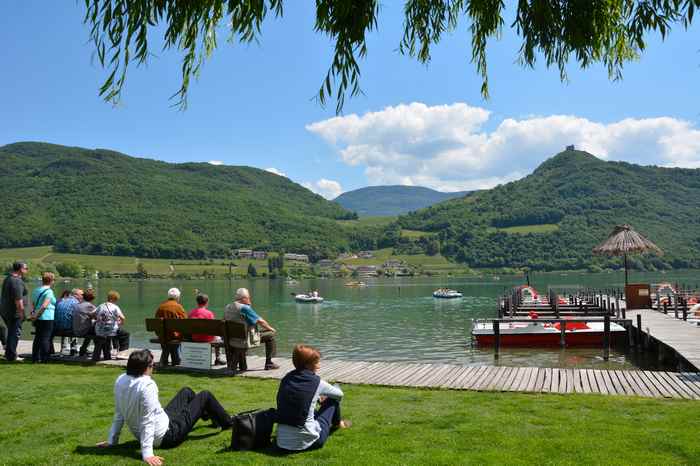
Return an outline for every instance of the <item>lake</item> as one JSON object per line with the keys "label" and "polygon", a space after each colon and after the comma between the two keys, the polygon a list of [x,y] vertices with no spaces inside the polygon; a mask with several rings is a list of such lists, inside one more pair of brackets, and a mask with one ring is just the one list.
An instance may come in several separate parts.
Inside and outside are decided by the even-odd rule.
{"label": "lake", "polygon": [[[288,358],[295,343],[302,342],[319,347],[325,358],[378,361],[413,361],[478,365],[494,363],[493,349],[472,347],[470,340],[471,320],[475,318],[495,317],[497,312],[497,297],[512,286],[522,284],[523,277],[503,276],[499,281],[492,277],[472,278],[386,278],[364,280],[369,286],[362,288],[346,287],[346,279],[325,279],[303,280],[291,286],[283,280],[181,281],[154,280],[138,281],[114,280],[96,280],[92,282],[98,293],[97,305],[111,288],[121,293],[120,305],[127,316],[126,329],[132,334],[131,347],[158,347],[148,343],[150,335],[145,332],[144,319],[152,316],[170,287],[176,286],[182,290],[184,308],[189,311],[195,306],[195,289],[210,295],[210,309],[219,317],[223,317],[224,306],[229,303],[238,287],[250,288],[254,309],[278,330],[278,356]],[[607,363],[603,361],[601,349],[515,349],[503,348],[498,364],[549,367],[575,367],[620,368],[649,365],[633,355],[613,350]],[[624,279],[621,272],[600,274],[568,273],[532,274],[531,283],[543,293],[549,286],[621,287]],[[630,280],[636,282],[676,281],[695,285],[698,274],[695,270],[663,274],[632,273]],[[294,302],[291,293],[318,290],[325,299],[323,304],[302,304]],[[432,290],[443,286],[458,289],[464,293],[464,299],[440,300],[432,297]],[[65,288],[88,285],[87,280],[75,280],[70,283],[57,283],[55,287],[57,294]],[[30,325],[24,325],[24,338],[29,338]]]}

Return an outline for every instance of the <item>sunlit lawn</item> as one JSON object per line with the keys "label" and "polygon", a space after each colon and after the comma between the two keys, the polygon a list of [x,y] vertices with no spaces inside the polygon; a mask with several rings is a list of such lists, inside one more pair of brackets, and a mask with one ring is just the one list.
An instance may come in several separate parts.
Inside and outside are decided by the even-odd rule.
{"label": "sunlit lawn", "polygon": [[[230,431],[220,432],[200,422],[189,441],[174,450],[155,450],[170,464],[361,464],[365,465],[388,464],[696,464],[700,456],[698,403],[689,401],[577,395],[566,396],[407,389],[345,385],[344,414],[355,422],[351,429],[336,433],[322,450],[282,457],[272,449],[260,452],[229,452]],[[140,459],[138,445],[126,430],[122,436],[123,446],[105,451],[94,448],[93,444],[106,438],[112,415],[112,384],[121,369],[54,364],[46,366],[0,363],[2,407],[0,418],[0,464],[137,464]],[[277,381],[160,373],[155,375],[163,404],[181,387],[187,385],[196,390],[210,389],[232,412],[274,406]]]}

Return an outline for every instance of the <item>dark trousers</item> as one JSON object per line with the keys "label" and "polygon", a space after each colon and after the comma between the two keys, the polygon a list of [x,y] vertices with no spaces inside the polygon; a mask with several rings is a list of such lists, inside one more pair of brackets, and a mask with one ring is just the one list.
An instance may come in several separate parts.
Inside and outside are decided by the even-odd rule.
{"label": "dark trousers", "polygon": [[7,343],[5,347],[5,358],[9,361],[14,361],[17,357],[17,348],[21,334],[23,319],[15,317],[16,318],[9,319],[5,321],[8,329],[7,338]]}
{"label": "dark trousers", "polygon": [[326,398],[321,404],[319,410],[315,412],[315,417],[321,428],[320,436],[317,440],[310,448],[321,448],[325,443],[330,435],[332,429],[339,426],[341,418],[339,401],[331,398]]}
{"label": "dark trousers", "polygon": [[90,342],[95,340],[95,337],[94,330],[91,330],[90,332],[83,336],[83,341],[79,349],[79,354],[80,356],[84,356],[87,354],[87,350],[90,343]]}
{"label": "dark trousers", "polygon": [[130,334],[121,328],[119,328],[115,337],[112,338],[112,346],[120,352],[129,349],[130,345]]}
{"label": "dark trousers", "polygon": [[162,352],[161,350],[160,366],[167,366],[168,363],[169,358],[173,366],[180,365],[181,361],[180,354],[180,344],[169,344],[165,345],[161,345]]}
{"label": "dark trousers", "polygon": [[32,354],[32,361],[37,362],[44,363],[48,362],[51,352],[50,350],[53,344],[52,338],[54,321],[52,320],[35,320],[35,336],[33,341]]}
{"label": "dark trousers", "polygon": [[165,411],[169,419],[169,426],[161,442],[161,448],[170,448],[175,447],[182,443],[199,419],[211,419],[222,428],[229,428],[232,423],[231,418],[218,401],[209,391],[203,391],[196,394],[188,386],[179,391],[166,407]]}
{"label": "dark trousers", "polygon": [[94,336],[94,348],[92,356],[92,360],[96,361],[100,360],[100,357],[105,360],[111,360],[112,339],[117,337]]}
{"label": "dark trousers", "polygon": [[261,334],[261,340],[259,340],[265,344],[266,359],[266,363],[272,362],[272,357],[276,356],[276,347],[275,332],[262,331]]}
{"label": "dark trousers", "polygon": [[3,347],[7,345],[7,339],[8,329],[3,317],[1,315],[0,318],[0,342],[3,346]]}

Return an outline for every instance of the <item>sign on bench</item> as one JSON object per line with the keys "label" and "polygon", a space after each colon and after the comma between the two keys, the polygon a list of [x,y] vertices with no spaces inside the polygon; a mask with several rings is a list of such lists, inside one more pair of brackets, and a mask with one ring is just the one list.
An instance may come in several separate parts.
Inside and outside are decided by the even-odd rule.
{"label": "sign on bench", "polygon": [[203,343],[183,342],[181,345],[181,366],[189,368],[209,370],[212,362],[211,347],[210,343]]}

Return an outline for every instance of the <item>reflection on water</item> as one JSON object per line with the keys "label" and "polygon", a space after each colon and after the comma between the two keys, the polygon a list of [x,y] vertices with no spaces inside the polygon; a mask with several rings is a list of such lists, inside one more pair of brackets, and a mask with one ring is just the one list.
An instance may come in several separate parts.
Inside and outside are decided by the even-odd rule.
{"label": "reflection on water", "polygon": [[[183,291],[183,304],[187,310],[194,308],[195,291],[200,290],[210,296],[210,308],[221,318],[225,307],[239,286],[250,288],[254,308],[279,331],[279,356],[289,355],[294,344],[302,342],[318,346],[326,358],[364,360],[436,362],[466,364],[495,364],[492,349],[472,347],[470,339],[471,319],[496,316],[496,298],[513,285],[521,283],[521,279],[504,277],[499,281],[470,278],[410,278],[366,280],[369,286],[361,288],[346,287],[343,280],[306,280],[289,286],[284,280],[222,281],[144,281],[106,280],[96,281],[98,300],[102,300],[110,289],[118,290],[122,297],[120,304],[127,317],[126,329],[132,334],[132,346],[147,346],[150,335],[145,332],[144,318],[151,317],[171,286],[178,286]],[[502,348],[498,364],[512,366],[620,368],[632,366],[632,357],[613,350],[609,362],[602,361],[602,351],[596,348],[542,349]],[[545,292],[548,285],[569,286],[576,284],[593,287],[622,286],[622,274],[577,274],[537,276],[534,285]],[[294,302],[292,294],[317,289],[326,300],[323,304],[306,304]],[[688,282],[696,277],[691,271],[685,275],[645,276],[635,273],[634,280]],[[458,289],[464,293],[464,298],[451,300],[432,298],[432,290],[443,286]],[[57,289],[85,285],[80,281],[73,284],[58,284]],[[25,325],[25,338],[29,338],[30,325]]]}

